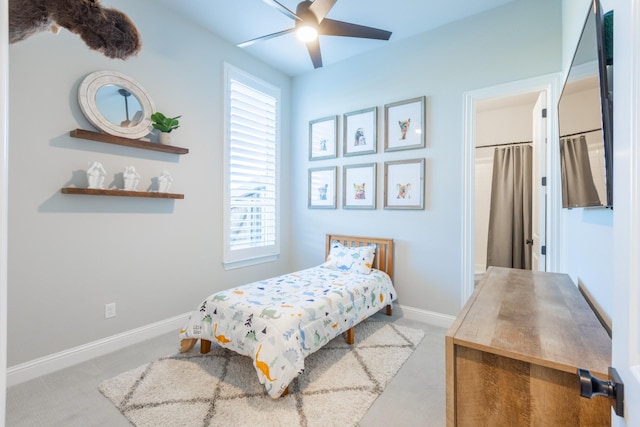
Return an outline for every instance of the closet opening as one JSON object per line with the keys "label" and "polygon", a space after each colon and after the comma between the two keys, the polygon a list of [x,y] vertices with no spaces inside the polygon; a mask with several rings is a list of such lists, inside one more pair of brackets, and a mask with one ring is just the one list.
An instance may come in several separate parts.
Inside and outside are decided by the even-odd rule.
{"label": "closet opening", "polygon": [[489,266],[495,266],[545,271],[544,240],[545,199],[539,188],[540,178],[543,174],[544,161],[539,158],[544,155],[546,111],[545,93],[538,91],[511,96],[490,98],[478,101],[475,108],[474,187],[475,198],[474,209],[474,281],[480,278]]}
{"label": "closet opening", "polygon": [[532,270],[556,271],[560,258],[559,238],[560,234],[561,208],[560,167],[557,126],[557,103],[560,75],[556,73],[472,91],[464,93],[464,165],[463,236],[461,308],[474,291],[477,278],[486,271],[491,184],[493,173],[493,150],[507,147],[531,145],[531,180],[532,184],[531,217],[532,238],[531,249],[531,266]]}

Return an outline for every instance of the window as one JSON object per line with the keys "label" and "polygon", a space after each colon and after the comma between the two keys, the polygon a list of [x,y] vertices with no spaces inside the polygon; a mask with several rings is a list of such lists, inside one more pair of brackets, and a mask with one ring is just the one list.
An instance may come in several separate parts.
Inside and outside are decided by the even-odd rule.
{"label": "window", "polygon": [[280,89],[225,63],[225,180],[224,231],[225,235],[224,260],[225,269],[274,260],[279,255],[279,172]]}

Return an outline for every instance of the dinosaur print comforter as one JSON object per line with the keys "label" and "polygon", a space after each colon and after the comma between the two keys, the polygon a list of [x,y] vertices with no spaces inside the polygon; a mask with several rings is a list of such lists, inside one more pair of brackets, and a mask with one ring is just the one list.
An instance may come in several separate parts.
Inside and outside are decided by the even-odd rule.
{"label": "dinosaur print comforter", "polygon": [[272,398],[278,398],[293,379],[304,371],[304,358],[320,348],[329,341],[381,309],[397,298],[390,278],[386,273],[374,269],[368,275],[334,270],[318,266],[316,267],[222,291],[209,296],[191,314],[186,326],[180,333],[180,339],[198,338],[209,340],[244,355],[252,357],[259,380]]}

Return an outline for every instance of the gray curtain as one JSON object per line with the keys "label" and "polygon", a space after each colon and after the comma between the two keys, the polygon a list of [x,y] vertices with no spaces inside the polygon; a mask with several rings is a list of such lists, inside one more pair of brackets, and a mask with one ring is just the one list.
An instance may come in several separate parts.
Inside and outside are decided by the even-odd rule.
{"label": "gray curtain", "polygon": [[569,138],[561,139],[560,144],[562,181],[562,189],[563,207],[566,208],[586,206],[600,206],[602,205],[595,186],[588,153],[587,141],[584,135],[579,138]]}
{"label": "gray curtain", "polygon": [[495,266],[525,269],[531,269],[531,253],[532,243],[531,239],[532,197],[532,147],[527,145],[496,148],[494,155],[490,210],[487,256],[487,266]]}

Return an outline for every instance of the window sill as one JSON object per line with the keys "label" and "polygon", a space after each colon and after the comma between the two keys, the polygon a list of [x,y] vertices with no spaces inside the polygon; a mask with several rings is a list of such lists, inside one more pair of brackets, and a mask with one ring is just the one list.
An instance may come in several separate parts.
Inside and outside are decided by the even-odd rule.
{"label": "window sill", "polygon": [[279,257],[279,254],[272,255],[268,255],[259,257],[240,260],[223,262],[223,268],[226,270],[231,270],[264,263],[276,261]]}

